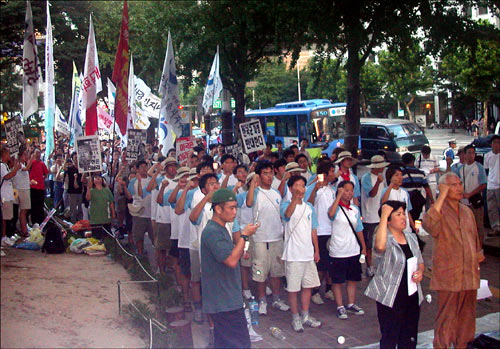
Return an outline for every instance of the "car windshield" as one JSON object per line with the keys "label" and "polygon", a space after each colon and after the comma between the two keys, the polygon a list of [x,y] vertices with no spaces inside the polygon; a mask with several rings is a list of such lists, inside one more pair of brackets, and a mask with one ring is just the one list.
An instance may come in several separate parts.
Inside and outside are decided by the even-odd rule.
{"label": "car windshield", "polygon": [[389,132],[393,133],[394,134],[394,138],[402,138],[414,136],[423,134],[422,130],[415,124],[410,123],[406,123],[404,124],[388,125]]}

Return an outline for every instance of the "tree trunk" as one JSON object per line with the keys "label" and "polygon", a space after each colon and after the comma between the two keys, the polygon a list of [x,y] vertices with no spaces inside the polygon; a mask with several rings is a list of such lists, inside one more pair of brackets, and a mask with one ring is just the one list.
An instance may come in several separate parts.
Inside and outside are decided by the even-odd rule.
{"label": "tree trunk", "polygon": [[235,90],[235,94],[234,96],[236,105],[235,107],[234,130],[235,138],[237,142],[239,135],[239,124],[245,122],[245,108],[246,101],[245,98],[245,84],[241,85],[237,85]]}
{"label": "tree trunk", "polygon": [[362,111],[363,113],[363,117],[366,118],[368,117],[367,112],[367,107],[366,98],[364,94],[365,93],[361,93],[360,98]]}
{"label": "tree trunk", "polygon": [[408,103],[404,102],[405,108],[408,114],[409,120],[413,122],[413,115],[410,109],[411,104],[414,102],[415,97],[413,95]]}
{"label": "tree trunk", "polygon": [[489,135],[488,134],[488,102],[487,100],[483,102],[483,117],[484,115],[483,122],[483,136]]}
{"label": "tree trunk", "polygon": [[452,133],[455,133],[456,131],[456,103],[454,93],[452,91],[451,103],[452,124],[451,122],[452,129]]}
{"label": "tree trunk", "polygon": [[346,66],[347,68],[347,96],[346,119],[346,133],[344,143],[345,148],[351,152],[356,158],[359,140],[360,120],[360,74],[362,63],[359,57],[360,48],[357,40],[353,40],[348,45],[348,58]]}
{"label": "tree trunk", "polygon": [[222,144],[229,145],[233,143],[233,128],[234,130],[233,124],[232,111],[230,103],[230,94],[228,90],[224,89],[223,91],[222,106],[221,111],[222,127],[221,131],[222,135]]}

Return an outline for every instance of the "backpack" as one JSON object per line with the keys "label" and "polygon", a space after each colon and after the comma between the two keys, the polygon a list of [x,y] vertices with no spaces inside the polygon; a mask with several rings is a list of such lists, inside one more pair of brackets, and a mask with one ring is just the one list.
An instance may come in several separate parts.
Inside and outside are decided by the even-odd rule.
{"label": "backpack", "polygon": [[61,229],[55,225],[49,224],[47,229],[45,237],[45,241],[42,246],[41,251],[50,254],[57,254],[64,253],[66,249],[63,239]]}

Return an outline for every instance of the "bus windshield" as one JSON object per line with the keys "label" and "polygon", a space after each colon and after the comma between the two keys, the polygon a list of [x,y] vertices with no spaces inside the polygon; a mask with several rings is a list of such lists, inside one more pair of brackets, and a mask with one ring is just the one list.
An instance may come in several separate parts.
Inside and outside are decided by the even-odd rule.
{"label": "bus windshield", "polygon": [[322,118],[317,118],[312,120],[312,133],[314,133],[318,142],[331,142],[331,141],[344,138],[345,134],[345,123],[343,118],[335,117],[324,117]]}

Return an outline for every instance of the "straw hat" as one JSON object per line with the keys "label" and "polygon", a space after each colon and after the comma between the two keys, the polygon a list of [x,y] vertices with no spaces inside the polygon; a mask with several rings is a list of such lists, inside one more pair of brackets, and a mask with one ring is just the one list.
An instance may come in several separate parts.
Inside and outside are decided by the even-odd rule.
{"label": "straw hat", "polygon": [[161,163],[163,167],[165,167],[169,165],[175,163],[173,164],[177,164],[177,162],[175,158],[171,157],[168,157]]}
{"label": "straw hat", "polygon": [[181,168],[177,169],[177,174],[174,178],[174,179],[172,180],[177,181],[183,177],[183,176],[188,175],[190,170],[189,167],[179,167]]}
{"label": "straw hat", "polygon": [[349,158],[351,159],[355,162],[357,162],[357,159],[353,157],[351,152],[347,151],[342,151],[338,156],[337,161],[336,159],[335,164],[339,164],[340,163],[344,160]]}
{"label": "straw hat", "polygon": [[244,184],[242,188],[244,189],[242,190],[248,191],[250,182],[251,182],[255,175],[256,175],[255,172],[252,172],[248,174]]}
{"label": "straw hat", "polygon": [[299,164],[295,162],[291,162],[287,164],[285,168],[285,171],[290,173],[295,172],[306,172],[298,165]]}
{"label": "straw hat", "polygon": [[383,168],[389,165],[390,165],[390,163],[385,161],[384,157],[380,155],[373,155],[371,159],[371,164],[366,166],[368,168]]}
{"label": "straw hat", "polygon": [[198,175],[196,171],[196,168],[194,167],[189,170],[189,174],[188,181],[190,181],[196,178]]}

